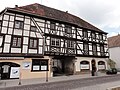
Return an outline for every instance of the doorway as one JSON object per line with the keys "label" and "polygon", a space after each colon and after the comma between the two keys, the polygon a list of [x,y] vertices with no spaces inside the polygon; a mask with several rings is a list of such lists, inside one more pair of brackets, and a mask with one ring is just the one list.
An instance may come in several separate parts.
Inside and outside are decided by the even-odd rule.
{"label": "doorway", "polygon": [[[15,76],[16,74],[18,74],[18,71],[17,70],[15,70],[16,67],[20,67],[20,65],[19,64],[13,63],[12,62],[0,62],[0,75],[1,76],[0,79],[5,80],[6,79],[14,78],[14,77],[11,76]],[[13,75],[13,71],[14,71],[14,75]],[[15,78],[16,78],[16,77]]]}
{"label": "doorway", "polygon": [[96,63],[94,59],[91,61],[92,67],[92,71],[96,72]]}

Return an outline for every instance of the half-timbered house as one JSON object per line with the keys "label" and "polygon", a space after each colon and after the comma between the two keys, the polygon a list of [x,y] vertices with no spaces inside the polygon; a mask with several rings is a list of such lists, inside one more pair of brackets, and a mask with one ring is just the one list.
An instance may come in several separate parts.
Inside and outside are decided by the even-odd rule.
{"label": "half-timbered house", "polygon": [[67,12],[65,12],[48,7],[36,3],[30,5],[19,7],[18,8],[17,4],[15,8],[7,8],[3,10],[0,14],[0,63],[1,79],[9,79],[20,78],[24,79],[31,78],[35,78],[46,77],[46,71],[49,77],[50,77],[54,75],[65,74],[74,74],[78,72],[84,72],[91,71],[95,66],[97,70],[105,70],[107,67],[106,61],[108,57],[107,46],[107,33],[90,24],[82,19]]}

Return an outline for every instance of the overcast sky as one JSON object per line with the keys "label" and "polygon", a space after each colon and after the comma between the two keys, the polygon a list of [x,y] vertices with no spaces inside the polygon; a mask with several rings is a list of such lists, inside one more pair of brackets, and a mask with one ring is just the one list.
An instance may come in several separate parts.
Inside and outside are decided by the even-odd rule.
{"label": "overcast sky", "polygon": [[54,8],[64,11],[68,11],[68,12],[77,16],[85,20],[99,28],[109,33],[108,36],[113,36],[118,34],[119,32],[120,34],[120,0],[1,0],[0,7],[0,11],[4,9],[6,7],[14,7],[16,5],[21,6],[28,5],[34,3],[39,3]]}

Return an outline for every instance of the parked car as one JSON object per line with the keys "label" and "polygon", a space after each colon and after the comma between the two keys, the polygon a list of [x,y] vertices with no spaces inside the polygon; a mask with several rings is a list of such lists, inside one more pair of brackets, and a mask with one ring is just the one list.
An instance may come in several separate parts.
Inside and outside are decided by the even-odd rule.
{"label": "parked car", "polygon": [[117,74],[117,69],[116,68],[112,68],[108,70],[106,70],[106,74]]}

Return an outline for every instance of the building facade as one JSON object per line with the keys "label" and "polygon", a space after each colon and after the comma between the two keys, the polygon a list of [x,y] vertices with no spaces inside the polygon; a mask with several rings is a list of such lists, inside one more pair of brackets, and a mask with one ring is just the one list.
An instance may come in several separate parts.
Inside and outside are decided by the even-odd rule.
{"label": "building facade", "polygon": [[120,58],[120,54],[119,56],[120,52],[120,35],[118,33],[118,35],[111,37],[108,38],[109,54],[111,55],[109,55],[111,60],[113,60],[115,63],[115,67],[118,69],[120,69],[120,60],[119,62]]}
{"label": "building facade", "polygon": [[108,67],[106,61],[108,57],[107,38],[107,33],[99,29],[78,17],[77,17],[66,12],[61,11],[51,8],[36,3],[29,5],[20,7],[16,6],[15,8],[7,8],[0,13],[0,61],[1,79],[11,79],[20,78],[24,79],[31,78],[42,78],[46,76],[50,77],[54,75],[61,74],[75,74],[81,72],[87,72],[93,70],[94,66],[97,70],[104,70]]}

